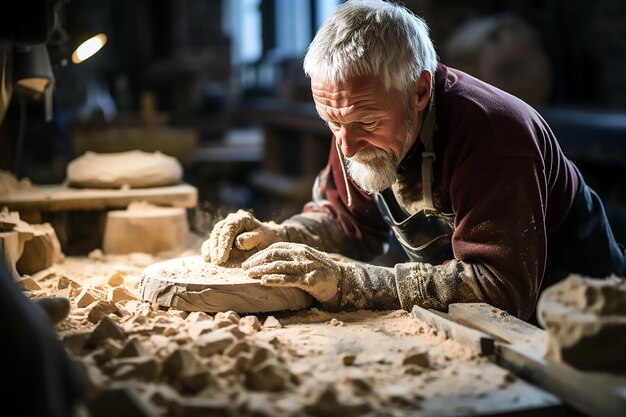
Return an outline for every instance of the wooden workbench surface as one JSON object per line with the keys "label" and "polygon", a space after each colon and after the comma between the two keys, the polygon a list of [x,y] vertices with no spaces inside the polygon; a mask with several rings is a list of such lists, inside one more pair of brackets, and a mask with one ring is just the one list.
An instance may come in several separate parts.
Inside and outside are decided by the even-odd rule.
{"label": "wooden workbench surface", "polygon": [[157,205],[180,207],[194,207],[197,203],[197,189],[189,184],[182,183],[173,186],[131,189],[83,189],[69,187],[63,184],[47,185],[38,185],[29,190],[18,191],[6,193],[0,193],[0,207],[6,206],[11,210],[22,211],[20,210],[31,211],[35,210],[46,211],[81,210],[90,210],[126,208],[130,202],[141,200]]}

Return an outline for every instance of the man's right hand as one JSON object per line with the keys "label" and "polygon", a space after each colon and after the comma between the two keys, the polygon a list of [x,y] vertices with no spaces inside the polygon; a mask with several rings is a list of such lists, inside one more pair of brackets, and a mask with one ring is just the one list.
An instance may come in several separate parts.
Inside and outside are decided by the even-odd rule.
{"label": "man's right hand", "polygon": [[217,264],[224,264],[228,259],[234,244],[239,250],[248,251],[255,249],[255,252],[263,249],[274,243],[287,240],[287,235],[283,228],[279,225],[273,222],[261,222],[254,217],[251,213],[240,209],[238,212],[229,214],[225,219],[218,222],[214,227],[209,238],[202,244],[201,253],[205,260]]}

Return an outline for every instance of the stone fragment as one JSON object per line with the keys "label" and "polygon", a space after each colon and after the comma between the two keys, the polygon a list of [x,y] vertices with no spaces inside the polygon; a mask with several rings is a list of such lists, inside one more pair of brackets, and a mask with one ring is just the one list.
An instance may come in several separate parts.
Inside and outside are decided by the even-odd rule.
{"label": "stone fragment", "polygon": [[194,339],[204,334],[209,333],[215,328],[215,321],[203,320],[195,322],[188,325],[187,327],[189,335]]}
{"label": "stone fragment", "polygon": [[237,341],[229,346],[224,350],[224,354],[231,357],[234,357],[238,355],[243,352],[250,352],[251,348],[248,342],[247,342],[243,340],[239,340],[241,341]]}
{"label": "stone fragment", "polygon": [[92,323],[96,324],[106,316],[110,314],[118,312],[116,304],[110,301],[102,300],[98,300],[89,311],[87,316],[87,320]]}
{"label": "stone fragment", "polygon": [[240,339],[244,338],[246,335],[239,327],[238,325],[234,324],[230,324],[229,326],[219,329],[220,332],[227,332],[232,334],[235,338]]}
{"label": "stone fragment", "polygon": [[251,361],[250,365],[254,367],[255,366],[271,358],[276,358],[276,353],[269,349],[256,345],[252,345],[250,348],[252,353],[251,357]]}
{"label": "stone fragment", "polygon": [[177,379],[180,375],[189,375],[198,373],[202,366],[202,365],[194,353],[189,350],[182,348],[180,348],[173,351],[165,360],[163,364],[163,374],[173,379]]}
{"label": "stone fragment", "polygon": [[88,288],[83,288],[82,290],[76,298],[76,305],[80,308],[84,308],[97,301],[98,297],[96,293],[92,289]]}
{"label": "stone fragment", "polygon": [[233,326],[233,325],[232,321],[223,319],[216,319],[214,322],[215,328],[217,329],[229,327]]}
{"label": "stone fragment", "polygon": [[153,384],[148,389],[144,396],[152,403],[159,407],[166,409],[167,411],[166,415],[173,415],[173,410],[181,404],[184,400],[175,389],[168,385],[164,384]]}
{"label": "stone fragment", "polygon": [[263,324],[263,328],[281,328],[282,326],[280,323],[274,316],[270,315],[265,320]]}
{"label": "stone fragment", "polygon": [[56,285],[56,289],[58,290],[70,287],[76,289],[80,289],[81,287],[78,283],[65,276],[61,275],[60,275],[57,281]]}
{"label": "stone fragment", "polygon": [[547,331],[547,349],[546,356],[557,362],[565,362],[572,366],[586,370],[621,372],[626,371],[626,297],[626,280],[613,276],[601,280],[573,274],[546,289],[539,298],[537,308],[539,324]]}
{"label": "stone fragment", "polygon": [[125,300],[135,300],[138,298],[124,287],[117,287],[110,290],[107,295],[107,299],[115,303]]}
{"label": "stone fragment", "polygon": [[178,317],[182,319],[187,319],[189,314],[188,312],[180,310],[173,309],[169,309],[167,313],[171,316]]}
{"label": "stone fragment", "polygon": [[262,329],[262,325],[257,316],[250,315],[242,317],[239,321],[239,326],[242,331],[247,334],[252,334]]}
{"label": "stone fragment", "polygon": [[201,391],[207,387],[215,384],[214,380],[210,373],[206,371],[201,371],[196,373],[190,374],[183,374],[178,377],[178,380],[183,387],[184,387],[186,391],[192,394],[196,394]]}
{"label": "stone fragment", "polygon": [[41,290],[41,288],[38,283],[34,281],[31,277],[27,276],[23,276],[22,278],[16,281],[18,287],[25,291],[37,291]]}
{"label": "stone fragment", "polygon": [[114,379],[119,380],[131,379],[131,378],[149,381],[153,381],[158,378],[160,371],[160,364],[154,357],[147,355],[146,356],[122,358],[117,358],[110,361],[106,366],[107,369]]}
{"label": "stone fragment", "polygon": [[430,367],[430,363],[428,353],[426,349],[417,347],[410,347],[406,352],[402,361],[402,365],[417,365],[426,368]]}
{"label": "stone fragment", "polygon": [[195,344],[201,357],[207,357],[217,353],[221,353],[231,344],[236,340],[230,333],[224,332],[216,332],[203,335],[198,337]]}
{"label": "stone fragment", "polygon": [[203,320],[213,320],[213,318],[208,314],[204,312],[200,312],[197,311],[189,313],[186,319],[187,322],[197,322]]}
{"label": "stone fragment", "polygon": [[112,287],[118,287],[123,285],[124,283],[124,276],[121,272],[117,271],[114,271],[111,273],[105,278],[108,285]]}
{"label": "stone fragment", "polygon": [[225,312],[219,312],[215,314],[215,320],[227,320],[231,322],[233,324],[238,324],[240,320],[240,317],[236,312],[232,311],[229,311]]}
{"label": "stone fragment", "polygon": [[123,329],[112,319],[109,316],[105,316],[99,323],[95,328],[85,343],[85,347],[92,348],[90,347],[95,347],[101,342],[106,339],[126,340],[126,335]]}
{"label": "stone fragment", "polygon": [[141,341],[137,337],[133,337],[128,340],[119,353],[117,357],[120,358],[124,358],[144,356],[148,354],[148,353]]}
{"label": "stone fragment", "polygon": [[344,324],[344,322],[336,319],[337,318],[332,318],[329,323],[330,325],[336,327],[345,325]]}
{"label": "stone fragment", "polygon": [[81,290],[81,286],[76,282],[64,276],[60,276],[57,281],[56,288],[56,297],[75,298],[80,294]]}
{"label": "stone fragment", "polygon": [[97,363],[102,364],[111,360],[118,356],[122,348],[122,344],[120,341],[113,339],[106,339],[101,342],[97,350],[93,353],[93,357]]}
{"label": "stone fragment", "polygon": [[293,376],[286,367],[275,360],[267,360],[254,367],[247,373],[245,382],[247,387],[251,390],[269,392],[277,392],[285,390],[292,380]]}

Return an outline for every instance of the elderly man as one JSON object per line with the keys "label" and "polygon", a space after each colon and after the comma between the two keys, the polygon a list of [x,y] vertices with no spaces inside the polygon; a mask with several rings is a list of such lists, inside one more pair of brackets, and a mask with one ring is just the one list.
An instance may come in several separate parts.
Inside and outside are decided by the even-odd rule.
{"label": "elderly man", "polygon": [[[340,6],[318,31],[304,59],[304,72],[309,76],[316,109],[334,136],[328,162],[314,183],[313,200],[298,214],[279,224],[257,220],[244,210],[230,215],[217,224],[201,249],[207,262],[224,263],[234,249],[248,254],[242,268],[266,285],[298,287],[312,294],[326,309],[411,309],[414,304],[442,310],[454,302],[487,302],[523,319],[531,318],[540,289],[573,272],[596,277],[626,274],[625,249],[615,241],[599,197],[586,185],[578,170],[563,154],[549,126],[534,109],[517,98],[460,71],[439,64],[425,22],[401,6],[380,1],[350,1]],[[409,257],[392,268],[359,262],[373,259],[383,251],[391,229]]]}

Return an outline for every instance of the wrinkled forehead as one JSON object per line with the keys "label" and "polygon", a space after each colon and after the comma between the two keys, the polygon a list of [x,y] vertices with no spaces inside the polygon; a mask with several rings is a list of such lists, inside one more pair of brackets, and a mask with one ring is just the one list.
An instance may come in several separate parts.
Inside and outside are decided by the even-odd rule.
{"label": "wrinkled forehead", "polygon": [[370,76],[362,76],[343,81],[331,83],[324,79],[313,76],[311,78],[311,87],[312,95],[317,107],[329,108],[338,110],[350,108],[374,109],[381,106],[386,106],[393,97],[397,96],[397,92],[393,90],[386,90],[383,83],[378,77]]}

